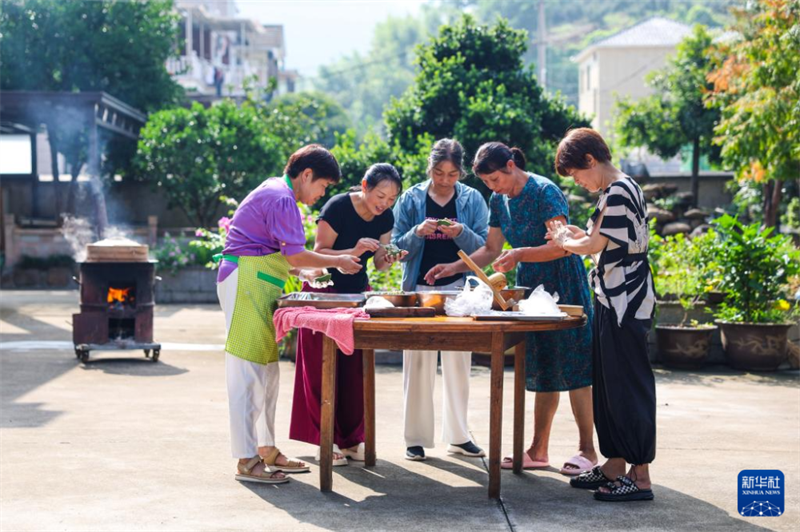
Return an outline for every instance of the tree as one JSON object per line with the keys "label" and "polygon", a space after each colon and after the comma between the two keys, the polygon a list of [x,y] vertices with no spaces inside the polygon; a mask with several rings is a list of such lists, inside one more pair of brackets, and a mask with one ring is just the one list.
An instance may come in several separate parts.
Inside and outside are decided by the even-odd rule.
{"label": "tree", "polygon": [[396,143],[390,145],[387,141],[373,131],[368,132],[360,143],[357,141],[356,132],[352,129],[342,134],[336,134],[336,144],[332,151],[340,166],[342,177],[341,182],[329,188],[328,195],[336,194],[347,190],[353,186],[358,185],[369,167],[373,164],[380,162],[385,162],[394,165],[403,180],[404,190],[424,178],[427,165],[427,158],[434,141],[433,137],[428,134],[419,137],[413,151],[405,150]]}
{"label": "tree", "polygon": [[713,84],[713,92],[709,98],[709,105],[721,108],[722,117],[716,131],[724,160],[739,170],[739,178],[762,183],[764,225],[773,227],[778,225],[783,185],[785,181],[800,176],[800,77],[797,72],[800,61],[800,4],[795,0],[759,0],[738,11],[735,29],[740,37],[721,45],[714,70],[708,78]]}
{"label": "tree", "polygon": [[481,143],[494,140],[517,146],[525,151],[534,171],[552,176],[555,145],[569,128],[587,126],[589,122],[560,99],[545,96],[532,71],[523,66],[522,56],[527,48],[525,31],[512,29],[505,20],[500,20],[493,26],[478,25],[472,17],[465,15],[455,25],[441,26],[439,35],[417,49],[418,72],[413,85],[387,108],[385,117],[389,139],[407,153],[417,153],[422,135],[428,134],[433,138],[454,137],[462,143],[469,161]]}
{"label": "tree", "polygon": [[713,87],[706,77],[712,68],[709,50],[712,45],[712,37],[703,26],[696,25],[691,34],[678,45],[675,57],[668,58],[666,66],[662,70],[651,73],[646,80],[655,90],[654,95],[634,101],[627,99],[618,102],[615,127],[620,136],[621,143],[628,146],[646,146],[649,150],[665,159],[676,156],[684,146],[691,145],[692,153],[691,187],[693,205],[697,203],[699,184],[699,166],[701,155],[706,153],[713,160],[719,160],[719,150],[713,145],[714,129],[720,117],[719,109],[705,106],[705,96]]}
{"label": "tree", "polygon": [[268,176],[280,174],[285,162],[280,142],[258,108],[247,100],[240,107],[230,100],[225,100],[207,109],[195,102],[190,109],[178,108],[160,111],[150,115],[147,123],[140,133],[138,152],[134,160],[138,178],[150,182],[168,198],[170,208],[178,207],[192,223],[200,227],[212,226],[223,195],[240,200]]}
{"label": "tree", "polygon": [[354,53],[341,59],[330,65],[321,67],[314,85],[317,89],[332,96],[346,109],[360,137],[370,129],[381,130],[384,107],[394,97],[399,97],[414,80],[414,47],[423,41],[439,27],[443,17],[441,11],[424,5],[419,16],[390,17],[375,26],[371,48],[366,54]]}
{"label": "tree", "polygon": [[[0,18],[0,89],[69,92],[104,91],[140,110],[151,111],[178,100],[182,92],[166,71],[164,63],[175,47],[177,20],[172,0],[122,1],[4,0]],[[70,204],[74,203],[74,193],[76,178],[86,160],[86,143],[78,141],[86,136],[85,125],[76,120],[51,115],[44,117],[53,154],[62,153],[71,164]],[[61,214],[61,193],[58,177],[58,167],[54,164],[53,172],[57,203],[57,217]],[[113,150],[113,154],[126,152]]]}
{"label": "tree", "polygon": [[265,115],[273,126],[280,128],[279,122],[283,123],[285,128],[292,129],[284,132],[287,137],[293,140],[292,150],[286,154],[287,158],[298,146],[313,143],[318,143],[330,149],[336,143],[336,135],[344,133],[350,126],[351,122],[342,106],[332,97],[326,94],[318,92],[302,92],[283,95],[271,101],[264,110]]}

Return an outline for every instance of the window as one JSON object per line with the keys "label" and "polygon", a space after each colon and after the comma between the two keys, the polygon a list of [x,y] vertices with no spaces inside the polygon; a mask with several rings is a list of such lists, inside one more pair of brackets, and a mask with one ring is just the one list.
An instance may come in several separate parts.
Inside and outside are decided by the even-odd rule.
{"label": "window", "polygon": [[25,134],[5,134],[0,136],[0,174],[7,175],[33,175],[32,146],[32,139],[31,135]]}
{"label": "window", "polygon": [[586,70],[586,75],[585,73],[586,79],[586,90],[589,91],[591,90],[591,65],[587,65]]}

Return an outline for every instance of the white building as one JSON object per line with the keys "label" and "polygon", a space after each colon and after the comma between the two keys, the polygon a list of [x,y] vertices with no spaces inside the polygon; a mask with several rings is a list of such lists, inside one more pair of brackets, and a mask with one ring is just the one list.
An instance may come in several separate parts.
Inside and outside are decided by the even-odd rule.
{"label": "white building", "polygon": [[630,97],[635,100],[651,94],[653,90],[645,84],[645,77],[649,72],[663,68],[667,57],[675,52],[677,44],[692,31],[688,25],[659,17],[652,17],[590,46],[578,54],[574,60],[579,64],[579,111],[592,118],[592,126],[604,135],[608,134],[612,127],[615,101],[619,98]]}
{"label": "white building", "polygon": [[268,87],[271,78],[277,82],[277,93],[294,92],[297,72],[284,70],[285,46],[283,25],[263,25],[250,19],[236,17],[238,11],[234,0],[177,0],[176,7],[182,18],[179,42],[180,57],[168,59],[167,69],[186,90],[189,98],[208,102],[220,96],[242,97],[247,84],[263,88]]}

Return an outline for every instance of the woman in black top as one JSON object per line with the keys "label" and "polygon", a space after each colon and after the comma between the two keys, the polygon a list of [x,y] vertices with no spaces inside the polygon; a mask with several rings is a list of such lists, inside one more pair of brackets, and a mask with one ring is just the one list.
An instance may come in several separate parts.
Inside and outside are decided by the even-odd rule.
{"label": "woman in black top", "polygon": [[[315,252],[332,255],[353,255],[359,257],[363,267],[371,257],[377,270],[385,270],[406,255],[389,256],[382,244],[389,244],[394,223],[394,216],[391,208],[402,189],[402,182],[396,169],[391,164],[379,163],[369,168],[360,186],[353,191],[334,196],[325,205],[319,215],[315,247]],[[349,357],[338,351],[334,441],[334,466],[347,464],[347,456],[360,461],[364,459],[364,439],[362,373],[362,353],[357,350]],[[323,335],[301,328],[298,337],[294,396],[289,438],[318,445],[320,437],[320,408]],[[362,268],[357,274],[347,275],[335,270],[331,272],[333,286],[320,289],[304,285],[304,292],[360,293],[369,290],[366,268]]]}

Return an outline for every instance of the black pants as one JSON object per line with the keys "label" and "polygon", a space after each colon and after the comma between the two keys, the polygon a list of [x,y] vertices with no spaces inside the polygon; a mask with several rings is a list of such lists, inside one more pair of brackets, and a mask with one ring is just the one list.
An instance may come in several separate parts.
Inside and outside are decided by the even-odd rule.
{"label": "black pants", "polygon": [[621,328],[617,323],[614,312],[596,301],[593,328],[593,401],[594,417],[601,453],[608,458],[624,458],[627,463],[638,465],[651,463],[655,459],[656,439],[656,409],[655,382],[648,356],[647,334],[650,328],[651,320],[624,319]]}

